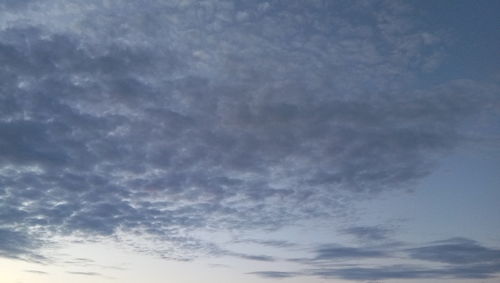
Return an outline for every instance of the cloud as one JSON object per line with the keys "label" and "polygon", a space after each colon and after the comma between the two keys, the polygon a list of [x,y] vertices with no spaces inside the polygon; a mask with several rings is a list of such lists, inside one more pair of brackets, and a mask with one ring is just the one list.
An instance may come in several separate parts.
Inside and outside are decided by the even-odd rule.
{"label": "cloud", "polygon": [[234,257],[242,259],[255,261],[272,262],[277,261],[274,257],[266,255],[258,255],[239,252],[235,252],[231,250],[223,248],[217,245],[213,244],[213,243],[209,245],[202,243],[199,244],[206,246],[204,247],[210,247],[210,249],[208,253],[213,256],[223,256]]}
{"label": "cloud", "polygon": [[317,276],[327,278],[339,278],[349,280],[378,280],[401,279],[480,279],[493,278],[500,270],[500,265],[496,264],[491,265],[482,265],[472,266],[454,267],[432,268],[420,266],[402,266],[398,265],[394,266],[386,266],[371,268],[351,268],[329,269],[318,269],[309,271],[309,275]]}
{"label": "cloud", "polygon": [[[436,86],[417,89],[419,72],[427,69],[429,54],[439,54],[437,35],[428,30],[416,31],[405,4],[358,4],[348,7],[340,3],[320,2],[286,4],[279,2],[257,2],[245,5],[231,1],[215,0],[202,3],[182,1],[134,1],[106,3],[95,1],[71,1],[72,5],[57,5],[66,1],[7,3],[0,13],[0,220],[2,235],[11,241],[0,245],[1,256],[16,257],[24,254],[40,235],[116,236],[126,234],[150,235],[170,244],[169,249],[147,248],[168,258],[191,258],[192,254],[213,252],[210,243],[194,239],[192,231],[220,229],[275,229],[302,219],[340,215],[353,199],[373,196],[380,192],[405,189],[431,172],[434,158],[458,145],[462,137],[460,129],[468,117],[489,107],[496,89],[489,84],[465,80],[443,82]],[[337,248],[318,252],[319,258],[381,256],[379,252]],[[18,233],[19,222],[23,225],[23,236],[19,239],[8,233]],[[244,256],[259,260],[273,260],[270,256]]]}
{"label": "cloud", "polygon": [[25,272],[36,274],[44,275],[49,273],[37,270],[25,270]]}
{"label": "cloud", "polygon": [[376,250],[372,250],[364,248],[343,247],[339,246],[327,246],[319,248],[315,251],[316,255],[315,260],[327,260],[342,259],[365,258],[377,258],[386,257],[389,255],[382,251]]}
{"label": "cloud", "polygon": [[288,241],[282,240],[272,240],[252,239],[238,239],[238,240],[231,241],[231,243],[239,244],[237,243],[253,244],[271,247],[286,248],[296,246],[297,244]]}
{"label": "cloud", "polygon": [[236,253],[232,253],[231,255],[242,258],[243,259],[259,261],[262,261],[271,262],[276,260],[273,257],[264,255],[252,255]]}
{"label": "cloud", "polygon": [[101,276],[101,274],[94,272],[85,272],[71,271],[66,272],[69,274],[79,275],[90,276]]}
{"label": "cloud", "polygon": [[347,228],[341,231],[345,233],[356,237],[358,240],[363,241],[377,241],[386,240],[388,235],[391,231],[390,229],[378,226],[357,226],[353,227]]}
{"label": "cloud", "polygon": [[328,266],[332,264],[338,265],[353,260],[360,261],[372,259],[385,259],[395,257],[399,243],[390,243],[382,246],[361,246],[359,247],[345,246],[337,244],[325,244],[315,248],[312,250],[313,256],[306,258],[295,258],[289,259],[290,261],[300,263],[311,266],[317,266],[322,268],[326,265]]}
{"label": "cloud", "polygon": [[399,279],[440,278],[442,277],[441,272],[433,270],[423,269],[419,267],[391,266],[385,266],[387,267],[375,268],[354,268],[332,269],[324,269],[312,270],[310,274],[326,278],[340,278],[350,280],[370,280],[393,279]]}
{"label": "cloud", "polygon": [[[493,278],[500,270],[500,258],[498,249],[485,247],[472,240],[464,238],[454,238],[435,242],[415,248],[398,248],[399,244],[394,246],[376,247],[342,247],[336,246],[319,248],[314,250],[316,256],[311,259],[294,259],[293,261],[304,264],[309,267],[295,272],[284,272],[284,277],[307,276],[326,278],[334,278],[358,281],[363,280],[415,279],[478,279]],[[375,265],[371,262],[364,261],[375,257],[381,259],[394,257],[403,263],[396,265]],[[273,277],[275,271],[264,271],[252,273],[262,277]],[[345,265],[340,263],[353,258],[356,262]],[[422,262],[418,265],[410,262],[416,259]],[[435,262],[446,264],[436,267]],[[276,271],[276,277],[279,278],[281,273]]]}
{"label": "cloud", "polygon": [[96,263],[94,261],[94,260],[86,258],[74,258],[74,259],[67,261],[64,262],[67,263],[72,264],[76,264],[87,265]]}
{"label": "cloud", "polygon": [[261,277],[268,278],[277,279],[281,279],[285,278],[294,277],[298,275],[298,273],[292,272],[288,272],[270,271],[262,271],[258,272],[252,272],[248,274],[253,274]]}
{"label": "cloud", "polygon": [[432,245],[410,249],[408,251],[411,257],[416,259],[446,263],[451,264],[474,264],[493,263],[499,265],[500,263],[500,250],[498,249],[487,248],[472,240],[463,238],[454,238],[446,240],[432,243]]}
{"label": "cloud", "polygon": [[30,238],[28,234],[20,231],[14,231],[6,229],[0,229],[0,256],[9,258],[20,259],[29,261],[40,262],[44,261],[46,258],[37,252],[41,247],[44,242]]}

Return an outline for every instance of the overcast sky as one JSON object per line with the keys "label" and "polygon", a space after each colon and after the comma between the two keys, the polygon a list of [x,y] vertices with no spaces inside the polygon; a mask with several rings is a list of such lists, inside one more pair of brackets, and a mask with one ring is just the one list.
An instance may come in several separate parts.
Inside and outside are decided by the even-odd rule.
{"label": "overcast sky", "polygon": [[457,1],[211,0],[0,0],[0,275],[2,283],[119,283],[319,282],[498,282],[500,278],[500,115],[500,0]]}

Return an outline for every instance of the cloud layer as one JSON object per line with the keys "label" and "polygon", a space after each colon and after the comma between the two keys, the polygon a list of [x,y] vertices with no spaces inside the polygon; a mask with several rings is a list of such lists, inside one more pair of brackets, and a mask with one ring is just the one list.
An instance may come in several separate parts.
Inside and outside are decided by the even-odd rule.
{"label": "cloud layer", "polygon": [[[371,196],[382,191],[406,189],[431,171],[433,159],[455,147],[462,138],[460,130],[467,118],[490,107],[495,99],[493,86],[468,80],[449,81],[427,88],[420,87],[419,74],[434,70],[443,58],[439,34],[426,29],[425,25],[410,16],[415,11],[404,3],[324,1],[147,1],[93,1],[3,1],[0,16],[0,235],[0,255],[9,257],[32,256],[34,241],[47,235],[114,235],[131,232],[155,236],[179,249],[229,254],[191,237],[191,232],[203,229],[273,229],[304,218],[337,215],[355,198]],[[378,252],[359,251],[348,248],[326,248],[318,252],[318,259],[339,255],[362,256],[381,256]],[[444,253],[441,258],[424,249],[410,251],[415,258],[451,263]],[[361,278],[366,270],[345,270],[334,273],[341,278]],[[379,238],[382,232],[358,230],[349,231],[362,237]],[[274,258],[233,253],[240,257],[268,262]],[[373,277],[399,278],[392,268],[387,274]],[[273,272],[270,277],[287,277],[285,273]],[[478,250],[480,256],[491,254]]]}

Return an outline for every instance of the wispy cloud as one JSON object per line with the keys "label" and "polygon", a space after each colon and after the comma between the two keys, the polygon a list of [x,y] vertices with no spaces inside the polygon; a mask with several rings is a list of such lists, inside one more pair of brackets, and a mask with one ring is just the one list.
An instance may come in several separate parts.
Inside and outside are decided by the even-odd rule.
{"label": "wispy cloud", "polygon": [[73,271],[69,271],[66,273],[71,274],[77,275],[92,276],[100,276],[102,275],[96,272],[87,272]]}
{"label": "wispy cloud", "polygon": [[453,267],[448,267],[436,268],[420,266],[404,266],[400,265],[369,268],[360,267],[356,268],[324,269],[318,269],[310,270],[305,274],[327,278],[338,278],[350,280],[377,280],[400,279],[480,279],[493,278],[500,270],[500,265],[496,264]]}
{"label": "wispy cloud", "polygon": [[234,240],[229,243],[233,243],[238,244],[238,243],[249,244],[254,244],[264,246],[282,248],[287,248],[296,246],[297,244],[284,240],[273,240],[253,239],[237,239],[239,240]]}
{"label": "wispy cloud", "polygon": [[343,233],[351,235],[355,237],[361,241],[377,241],[386,240],[391,232],[391,229],[385,227],[377,226],[356,226],[354,227],[350,227],[342,230]]}
{"label": "wispy cloud", "polygon": [[268,271],[262,271],[258,272],[252,272],[248,274],[253,274],[261,277],[268,278],[277,279],[281,279],[285,278],[294,277],[298,275],[300,275],[300,273],[290,272],[269,271]]}
{"label": "wispy cloud", "polygon": [[[393,247],[386,246],[366,247],[341,247],[337,245],[325,246],[314,249],[315,256],[309,259],[293,259],[292,261],[301,263],[310,267],[292,272],[272,271],[259,271],[251,273],[259,276],[269,278],[280,278],[302,276],[309,276],[325,278],[337,278],[357,281],[362,280],[414,279],[472,279],[493,278],[500,270],[500,254],[498,249],[483,246],[472,240],[463,238],[454,238],[430,243],[415,248],[399,247],[399,244]],[[375,258],[384,259],[397,258],[403,264],[395,265],[382,265],[364,261]],[[351,259],[357,261],[342,267],[342,263]],[[436,266],[431,264],[435,262],[445,263],[445,266]],[[415,259],[421,261],[418,265],[411,262]]]}
{"label": "wispy cloud", "polygon": [[44,275],[49,273],[46,272],[37,270],[25,270],[25,272],[36,274]]}

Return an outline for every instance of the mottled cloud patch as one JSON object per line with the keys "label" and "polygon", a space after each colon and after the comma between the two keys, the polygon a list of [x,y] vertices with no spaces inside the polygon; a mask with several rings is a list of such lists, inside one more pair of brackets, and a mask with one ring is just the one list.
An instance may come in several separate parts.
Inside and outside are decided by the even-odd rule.
{"label": "mottled cloud patch", "polygon": [[28,234],[21,231],[14,231],[6,229],[0,229],[0,256],[4,257],[24,260],[38,262],[44,262],[47,258],[40,254],[38,252],[44,243],[40,240],[32,239]]}
{"label": "mottled cloud patch", "polygon": [[[36,260],[41,258],[33,251],[43,247],[43,239],[59,235],[77,235],[84,239],[113,236],[132,246],[126,235],[149,238],[150,244],[133,248],[168,259],[191,260],[201,255],[231,255],[246,259],[273,262],[275,257],[224,252],[208,240],[195,238],[196,231],[274,230],[301,220],[324,217],[341,217],[354,200],[397,190],[406,190],[431,172],[436,159],[457,147],[465,139],[463,128],[477,113],[488,113],[498,100],[498,85],[488,82],[458,79],[427,85],[420,80],[422,72],[432,72],[444,58],[440,35],[414,15],[410,3],[377,1],[348,5],[341,1],[254,1],[246,3],[226,0],[194,1],[52,1],[3,1],[0,11],[0,235],[0,256]],[[385,251],[342,247],[318,248],[316,260],[386,257]],[[345,232],[361,239],[379,240],[386,236],[382,229],[357,227]],[[412,250],[413,257],[445,263],[427,250]],[[290,244],[262,240],[252,243],[284,247]]]}

